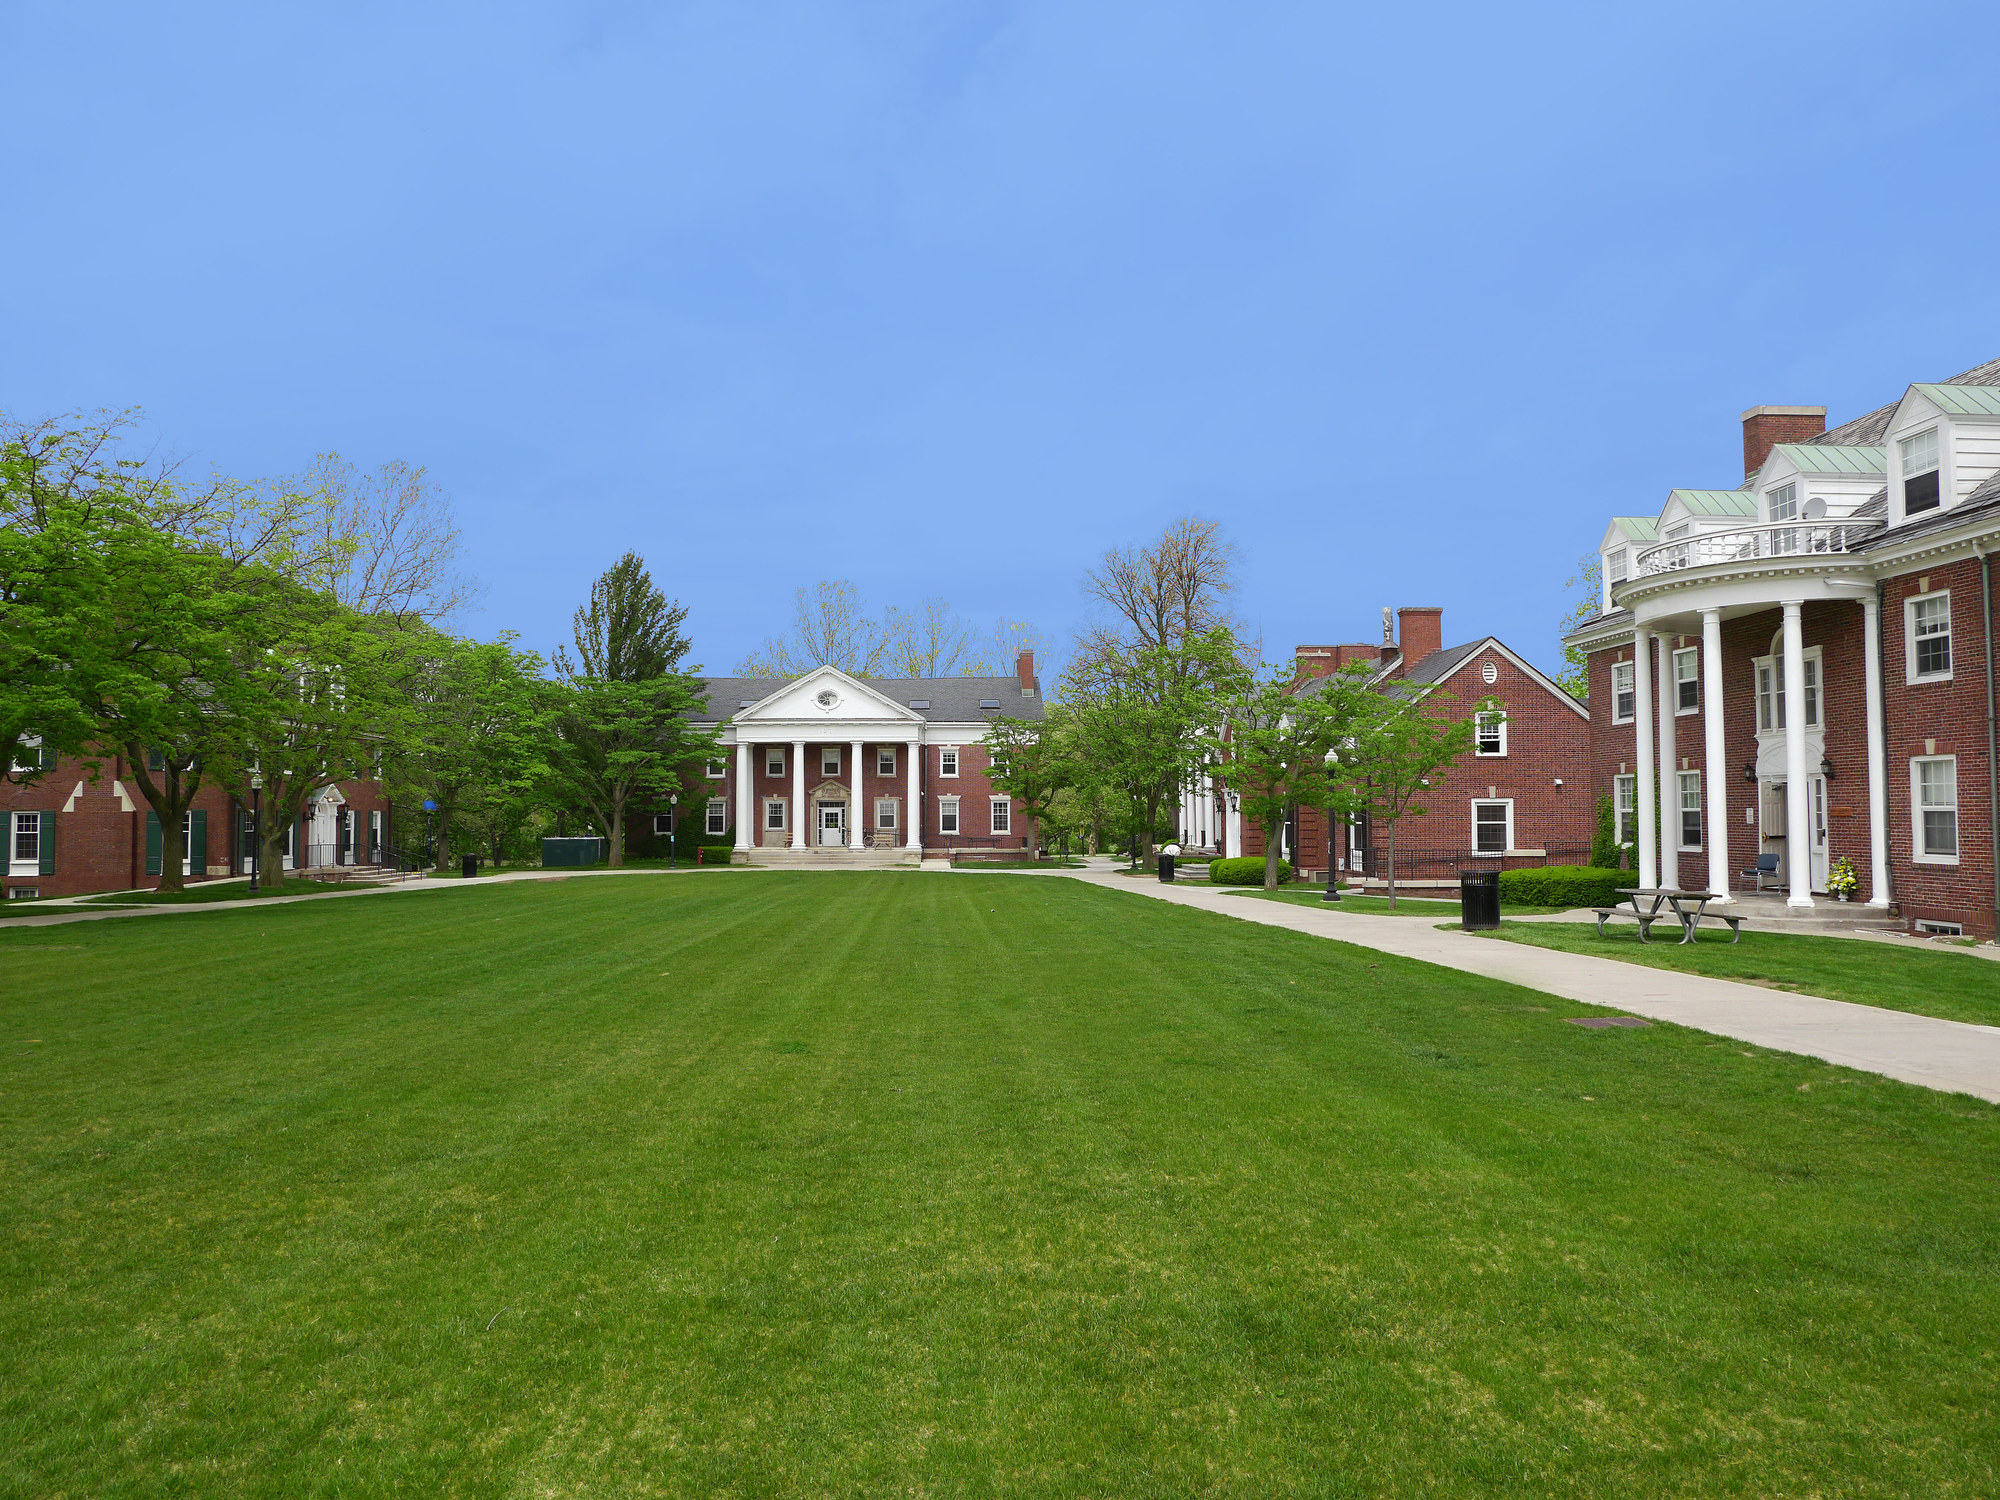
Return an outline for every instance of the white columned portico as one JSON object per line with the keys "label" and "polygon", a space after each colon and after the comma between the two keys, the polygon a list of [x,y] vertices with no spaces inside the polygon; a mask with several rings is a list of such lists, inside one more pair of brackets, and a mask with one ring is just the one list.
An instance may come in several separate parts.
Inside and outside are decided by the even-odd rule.
{"label": "white columned portico", "polygon": [[1656,854],[1657,818],[1654,755],[1652,660],[1652,637],[1645,628],[1634,625],[1634,681],[1636,758],[1635,768],[1638,859],[1638,887],[1651,888],[1657,887],[1658,865]]}
{"label": "white columned portico", "polygon": [[1872,592],[1863,598],[1865,655],[1865,677],[1871,871],[1869,907],[1886,908],[1891,900],[1888,857],[1886,745],[1883,715],[1880,610],[1877,598]]}
{"label": "white columned portico", "polygon": [[1660,667],[1658,690],[1659,795],[1661,802],[1661,816],[1659,821],[1661,886],[1678,889],[1681,885],[1679,867],[1680,817],[1677,746],[1676,742],[1678,687],[1675,677],[1673,656],[1675,637],[1658,636]]}
{"label": "white columned portico", "polygon": [[1729,903],[1729,820],[1728,815],[1723,673],[1720,611],[1714,608],[1702,611],[1702,697],[1705,738],[1704,804],[1707,816],[1707,889],[1714,894],[1714,904]]}
{"label": "white columned portico", "polygon": [[850,742],[850,752],[852,757],[851,776],[849,847],[858,851],[866,846],[867,811],[865,803],[865,788],[863,762],[864,742],[858,739]]}
{"label": "white columned portico", "polygon": [[914,739],[906,743],[907,797],[904,818],[906,834],[905,847],[914,852],[922,849],[922,810],[920,804],[920,761],[922,753],[922,742]]}
{"label": "white columned portico", "polygon": [[1783,601],[1782,653],[1785,690],[1786,822],[1788,889],[1787,908],[1807,911],[1815,908],[1811,893],[1812,859],[1810,845],[1807,750],[1805,735],[1805,681],[1802,632],[1802,600]]}
{"label": "white columned portico", "polygon": [[754,810],[752,791],[752,745],[746,740],[739,738],[736,748],[736,783],[735,787],[736,815],[736,830],[735,849],[748,852],[752,847]]}
{"label": "white columned portico", "polygon": [[806,807],[804,766],[806,742],[795,740],[791,742],[792,822],[791,848],[801,850],[808,848],[808,833],[809,813]]}

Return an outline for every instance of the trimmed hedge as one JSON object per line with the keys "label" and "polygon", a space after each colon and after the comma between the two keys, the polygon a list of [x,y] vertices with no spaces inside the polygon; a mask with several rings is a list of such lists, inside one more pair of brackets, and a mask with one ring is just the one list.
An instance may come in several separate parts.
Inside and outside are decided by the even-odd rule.
{"label": "trimmed hedge", "polygon": [[[1213,884],[1260,886],[1264,885],[1266,860],[1261,856],[1211,860],[1208,866],[1208,881]],[[1293,871],[1286,861],[1280,860],[1277,869],[1277,878],[1280,885],[1293,879]]]}
{"label": "trimmed hedge", "polygon": [[1500,899],[1503,903],[1571,908],[1617,905],[1626,899],[1617,894],[1618,887],[1628,887],[1636,883],[1632,872],[1589,866],[1552,866],[1503,871],[1499,880]]}

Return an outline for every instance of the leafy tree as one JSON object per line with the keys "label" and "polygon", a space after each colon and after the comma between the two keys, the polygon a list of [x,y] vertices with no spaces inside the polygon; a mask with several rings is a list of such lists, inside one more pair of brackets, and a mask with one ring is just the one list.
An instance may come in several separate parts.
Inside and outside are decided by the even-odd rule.
{"label": "leafy tree", "polygon": [[1368,688],[1369,670],[1358,665],[1335,675],[1300,680],[1293,663],[1270,667],[1263,675],[1239,670],[1221,697],[1221,724],[1208,735],[1208,747],[1222,780],[1238,793],[1242,814],[1265,833],[1265,889],[1275,889],[1279,882],[1279,831],[1290,811],[1301,805],[1325,807],[1330,817],[1352,810],[1354,793],[1347,779],[1328,775],[1331,758],[1377,716],[1381,699]]}
{"label": "leafy tree", "polygon": [[1449,699],[1440,689],[1420,694],[1377,694],[1375,711],[1338,758],[1347,805],[1370,816],[1373,827],[1386,832],[1387,894],[1392,911],[1396,900],[1395,865],[1397,830],[1404,817],[1426,815],[1425,797],[1435,779],[1473,746],[1473,725],[1469,718],[1450,718],[1436,711]]}
{"label": "leafy tree", "polygon": [[[1565,593],[1573,597],[1572,607],[1558,625],[1559,641],[1600,612],[1602,597],[1602,558],[1597,552],[1588,552],[1580,558],[1577,572],[1565,585]],[[1562,649],[1564,665],[1555,675],[1555,680],[1576,699],[1588,702],[1588,656],[1577,647],[1564,643]]]}
{"label": "leafy tree", "polygon": [[579,607],[573,617],[574,659],[563,646],[556,650],[555,667],[560,677],[622,683],[650,682],[677,671],[691,644],[682,631],[687,608],[667,598],[655,585],[638,553],[627,552],[593,584],[589,604]]}
{"label": "leafy tree", "polygon": [[1052,704],[1044,720],[1038,722],[1001,716],[995,719],[985,739],[991,760],[987,775],[994,788],[1007,794],[1033,824],[1044,843],[1051,830],[1051,811],[1058,798],[1081,781],[1076,755],[1072,716],[1066,707]]}

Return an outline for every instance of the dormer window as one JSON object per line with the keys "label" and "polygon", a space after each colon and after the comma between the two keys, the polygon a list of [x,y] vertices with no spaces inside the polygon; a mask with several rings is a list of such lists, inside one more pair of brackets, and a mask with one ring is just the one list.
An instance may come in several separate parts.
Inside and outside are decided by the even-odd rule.
{"label": "dormer window", "polygon": [[1768,492],[1769,519],[1773,523],[1789,522],[1798,519],[1798,505],[1795,484],[1787,483]]}
{"label": "dormer window", "polygon": [[1608,554],[1607,560],[1609,581],[1614,585],[1627,581],[1628,553],[1626,549],[1620,548]]}
{"label": "dormer window", "polygon": [[1919,513],[1938,506],[1940,502],[1938,429],[1934,427],[1899,442],[1903,490],[1903,508],[1906,515]]}

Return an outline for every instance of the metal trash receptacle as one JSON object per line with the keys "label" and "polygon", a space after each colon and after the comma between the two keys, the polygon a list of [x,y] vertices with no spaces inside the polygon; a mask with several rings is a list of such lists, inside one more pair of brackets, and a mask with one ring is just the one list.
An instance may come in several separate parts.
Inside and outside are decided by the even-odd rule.
{"label": "metal trash receptacle", "polygon": [[1176,878],[1176,855],[1161,853],[1158,857],[1158,878],[1163,883],[1174,883]]}
{"label": "metal trash receptacle", "polygon": [[462,877],[466,879],[474,879],[477,875],[479,856],[473,853],[462,854],[461,871]]}
{"label": "metal trash receptacle", "polygon": [[1462,927],[1467,930],[1493,929],[1499,927],[1499,871],[1460,872]]}

